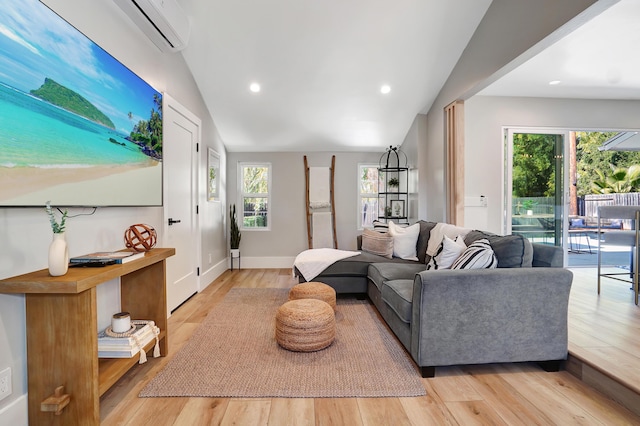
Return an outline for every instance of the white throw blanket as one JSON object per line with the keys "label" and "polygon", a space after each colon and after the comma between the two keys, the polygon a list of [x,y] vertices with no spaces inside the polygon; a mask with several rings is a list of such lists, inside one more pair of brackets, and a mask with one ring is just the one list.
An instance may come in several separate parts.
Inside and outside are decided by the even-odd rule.
{"label": "white throw blanket", "polygon": [[298,269],[298,270],[306,281],[310,281],[332,264],[340,260],[360,254],[360,252],[354,251],[349,251],[327,248],[321,248],[319,249],[312,249],[306,250],[298,254],[294,262],[294,267]]}
{"label": "white throw blanket", "polygon": [[453,240],[460,234],[463,238],[472,230],[467,228],[459,227],[455,225],[439,222],[435,226],[431,231],[430,234],[427,247],[426,254],[433,257],[436,253],[445,235]]}

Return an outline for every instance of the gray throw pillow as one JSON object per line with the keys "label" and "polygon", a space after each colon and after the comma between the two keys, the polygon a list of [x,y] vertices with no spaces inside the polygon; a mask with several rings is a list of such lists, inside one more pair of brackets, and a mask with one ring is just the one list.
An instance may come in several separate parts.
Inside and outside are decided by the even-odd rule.
{"label": "gray throw pillow", "polygon": [[465,244],[470,245],[475,241],[482,238],[488,239],[498,261],[498,268],[532,267],[533,257],[533,249],[529,240],[520,235],[510,235],[502,236],[483,231],[475,230],[468,233],[465,239]]}

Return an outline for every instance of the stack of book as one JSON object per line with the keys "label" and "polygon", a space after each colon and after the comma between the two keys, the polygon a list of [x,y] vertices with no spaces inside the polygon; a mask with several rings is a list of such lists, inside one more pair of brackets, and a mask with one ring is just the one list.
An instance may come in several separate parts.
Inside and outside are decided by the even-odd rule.
{"label": "stack of book", "polygon": [[78,266],[91,264],[91,266],[101,264],[105,265],[112,264],[120,264],[129,262],[144,257],[145,253],[144,252],[122,251],[116,251],[114,252],[97,252],[81,256],[71,258],[69,261],[72,265],[78,265]]}
{"label": "stack of book", "polygon": [[[131,336],[125,337],[112,337],[106,334],[106,330],[101,331],[98,335],[98,358],[130,358],[139,353],[141,347],[143,348],[150,342],[155,339],[154,329],[155,325],[153,321],[143,324],[136,324],[136,329]],[[136,343],[136,337],[140,344]]]}

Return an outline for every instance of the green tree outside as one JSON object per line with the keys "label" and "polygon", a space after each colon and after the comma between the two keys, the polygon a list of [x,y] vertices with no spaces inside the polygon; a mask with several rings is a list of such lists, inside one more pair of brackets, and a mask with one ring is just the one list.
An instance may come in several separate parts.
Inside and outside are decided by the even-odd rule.
{"label": "green tree outside", "polygon": [[[577,195],[582,196],[594,193],[609,193],[632,192],[640,190],[640,182],[638,176],[638,167],[631,167],[640,164],[640,152],[634,151],[600,151],[599,147],[607,140],[619,132],[589,132],[581,131],[576,133],[577,145],[576,153],[577,189]],[[513,185],[513,197],[554,197],[555,180],[554,163],[554,135],[536,134],[515,134],[513,144],[513,167],[512,171]]]}
{"label": "green tree outside", "polygon": [[553,197],[555,192],[554,178],[555,180],[554,167],[555,136],[544,134],[524,134],[514,134],[513,145],[513,165],[512,169],[513,197]]}
{"label": "green tree outside", "polygon": [[[602,151],[598,149],[604,142],[619,132],[576,132],[577,144],[576,160],[577,164],[577,196],[583,196],[587,194],[596,193],[629,192],[628,187],[621,182],[625,179],[622,175],[620,169],[626,169],[627,174],[630,166],[640,163],[640,152],[632,151]],[[612,190],[594,191],[593,186],[609,187]],[[608,177],[610,185],[605,184]]]}

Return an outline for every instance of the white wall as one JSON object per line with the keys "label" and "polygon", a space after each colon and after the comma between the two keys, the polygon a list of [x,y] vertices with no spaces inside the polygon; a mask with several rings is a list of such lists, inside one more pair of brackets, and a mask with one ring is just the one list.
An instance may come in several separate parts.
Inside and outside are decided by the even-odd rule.
{"label": "white wall", "polygon": [[640,129],[640,101],[613,101],[564,99],[498,97],[476,96],[465,102],[465,159],[465,196],[473,196],[486,195],[488,202],[486,217],[477,217],[484,214],[483,208],[465,208],[465,225],[502,234],[503,200],[503,166],[504,162],[503,147],[503,127],[541,127],[574,130],[623,130]]}
{"label": "white wall", "polygon": [[[286,268],[291,267],[296,255],[308,247],[306,223],[304,153],[295,152],[263,153],[229,152],[228,157],[228,170],[227,175],[229,199],[229,204],[235,203],[238,210],[240,204],[237,198],[237,162],[249,162],[253,161],[270,162],[272,166],[271,230],[267,231],[253,231],[243,230],[241,242],[242,267],[275,267]],[[339,249],[356,250],[356,237],[360,232],[357,228],[357,195],[358,163],[377,164],[382,153],[341,153],[336,153],[335,178],[335,197],[337,240]],[[332,153],[315,152],[306,154],[309,166],[330,166]]]}
{"label": "white wall", "polygon": [[[186,66],[181,54],[162,54],[112,1],[100,1],[44,0],[45,3],[158,90],[168,93],[201,119],[203,123],[201,147],[212,146],[220,153],[222,170],[226,164],[226,152],[212,119]],[[47,247],[51,240],[51,231],[44,209],[13,209],[3,208],[0,212],[0,279],[47,267]],[[0,370],[11,367],[13,394],[0,402],[0,424],[9,419],[16,425],[26,424],[27,413],[24,402],[27,390],[24,295],[0,295]],[[163,208],[100,208],[94,215],[74,217],[68,221],[67,236],[71,256],[98,250],[121,249],[124,230],[133,223],[148,223],[161,232],[163,225]],[[212,264],[223,262],[226,256],[223,216],[219,204],[205,203],[202,190],[200,196],[203,255],[207,257],[202,266],[206,270],[208,263],[208,252],[213,254]],[[109,316],[117,310],[119,288],[117,280],[98,286],[99,325],[104,328],[109,322]],[[91,209],[70,209],[70,215],[89,213]],[[201,149],[201,162],[206,165],[206,149]],[[222,190],[223,203],[227,193]]]}

